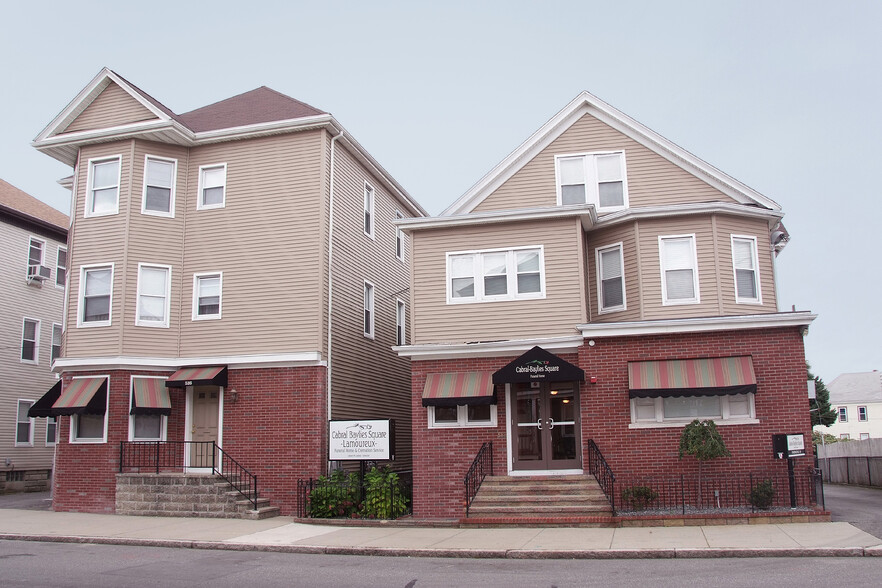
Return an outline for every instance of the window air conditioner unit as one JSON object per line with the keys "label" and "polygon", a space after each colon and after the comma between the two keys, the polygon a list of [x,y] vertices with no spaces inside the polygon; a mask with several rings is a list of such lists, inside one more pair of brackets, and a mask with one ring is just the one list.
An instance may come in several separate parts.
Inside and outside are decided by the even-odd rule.
{"label": "window air conditioner unit", "polygon": [[29,279],[41,281],[49,279],[51,274],[51,270],[49,267],[41,265],[30,265],[28,268],[28,277]]}

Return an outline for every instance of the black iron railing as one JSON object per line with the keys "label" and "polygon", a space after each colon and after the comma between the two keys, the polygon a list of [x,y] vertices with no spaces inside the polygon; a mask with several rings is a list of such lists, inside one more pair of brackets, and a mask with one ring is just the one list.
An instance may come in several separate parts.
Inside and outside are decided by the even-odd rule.
{"label": "black iron railing", "polygon": [[374,519],[395,519],[410,514],[412,510],[412,477],[409,472],[397,473],[385,470],[378,474],[368,473],[363,480],[358,473],[339,470],[328,476],[298,480],[297,489],[297,516],[303,518],[351,518]]}
{"label": "black iron railing", "polygon": [[256,510],[258,502],[257,477],[242,466],[213,441],[200,442],[194,441],[122,441],[120,445],[119,472],[123,473],[127,471],[138,471],[151,470],[156,473],[172,471],[182,471],[187,468],[211,469],[212,473],[219,476],[229,483],[234,489],[251,502]]}
{"label": "black iron railing", "polygon": [[616,516],[615,484],[616,478],[611,468],[604,458],[599,449],[593,440],[588,440],[588,451],[589,473],[593,475],[610,503],[612,511],[612,515]]}
{"label": "black iron railing", "polygon": [[467,517],[469,514],[470,506],[482,483],[487,475],[493,475],[493,459],[492,442],[485,442],[481,447],[476,457],[470,467],[464,479],[464,488],[465,494],[464,501]]}

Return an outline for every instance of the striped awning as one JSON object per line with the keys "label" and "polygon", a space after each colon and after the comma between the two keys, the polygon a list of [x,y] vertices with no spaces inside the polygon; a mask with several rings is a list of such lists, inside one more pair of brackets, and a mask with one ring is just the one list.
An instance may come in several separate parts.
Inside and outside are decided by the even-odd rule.
{"label": "striped awning", "polygon": [[78,414],[89,414],[100,415],[105,413],[107,398],[107,377],[85,377],[72,379],[68,385],[64,386],[61,394],[52,407],[50,416],[66,416]]}
{"label": "striped awning", "polygon": [[130,413],[134,415],[141,415],[158,414],[168,416],[171,412],[171,407],[168,389],[164,385],[164,380],[157,378],[136,378],[132,379],[132,401]]}
{"label": "striped awning", "polygon": [[708,396],[753,393],[757,390],[756,379],[751,356],[655,361],[629,362],[629,394],[631,398],[701,396]]}
{"label": "striped awning", "polygon": [[62,381],[58,380],[50,389],[47,393],[42,396],[37,402],[32,405],[28,412],[28,418],[43,417],[52,417],[56,416],[52,411],[53,404],[60,398],[62,387]]}
{"label": "striped awning", "polygon": [[492,372],[459,372],[457,373],[432,373],[427,375],[422,397],[422,406],[428,406],[484,405],[496,403],[495,389],[492,380]]}
{"label": "striped awning", "polygon": [[188,367],[180,369],[166,380],[165,387],[181,387],[199,385],[227,386],[227,366],[202,366],[200,367]]}

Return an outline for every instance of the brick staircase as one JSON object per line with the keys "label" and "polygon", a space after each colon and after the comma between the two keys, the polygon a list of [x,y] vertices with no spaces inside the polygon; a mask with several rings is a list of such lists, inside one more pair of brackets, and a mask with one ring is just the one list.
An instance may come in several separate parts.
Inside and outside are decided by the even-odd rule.
{"label": "brick staircase", "polygon": [[271,505],[268,498],[257,498],[257,508],[219,476],[194,474],[164,473],[156,474],[131,473],[116,475],[116,513],[125,515],[218,518],[239,518],[255,520],[278,516],[280,508]]}
{"label": "brick staircase", "polygon": [[488,476],[481,485],[470,507],[468,516],[460,521],[465,525],[493,526],[516,525],[545,526],[615,526],[610,504],[594,478],[588,475],[568,475],[564,476]]}

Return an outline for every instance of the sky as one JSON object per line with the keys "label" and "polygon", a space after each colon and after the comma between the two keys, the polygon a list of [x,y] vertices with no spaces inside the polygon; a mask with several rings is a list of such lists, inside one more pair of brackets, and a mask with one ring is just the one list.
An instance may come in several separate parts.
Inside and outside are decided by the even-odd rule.
{"label": "sky", "polygon": [[0,178],[67,213],[70,194],[56,183],[72,171],[29,144],[105,65],[180,114],[264,85],[331,113],[432,215],[440,213],[584,89],[672,141],[780,204],[792,239],[776,262],[780,310],[809,310],[819,315],[806,338],[806,358],[827,384],[841,373],[882,369],[882,314],[879,302],[882,283],[882,200],[876,175],[882,161],[882,2],[871,0],[654,1],[540,1],[351,2],[249,1],[62,2],[34,0],[4,7],[4,33],[0,38]]}

